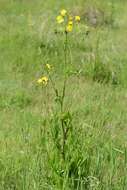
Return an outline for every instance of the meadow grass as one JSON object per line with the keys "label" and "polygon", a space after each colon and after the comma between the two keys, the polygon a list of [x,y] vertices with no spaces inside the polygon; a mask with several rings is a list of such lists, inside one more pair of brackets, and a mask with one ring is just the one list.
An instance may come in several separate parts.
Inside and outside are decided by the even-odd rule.
{"label": "meadow grass", "polygon": [[[0,190],[90,190],[127,190],[127,139],[126,135],[127,109],[127,68],[126,64],[127,60],[126,24],[127,20],[127,12],[126,14],[127,2],[124,0],[94,0],[91,2],[87,0],[66,0],[58,1],[48,0],[44,2],[40,0],[33,0],[29,1],[21,0],[0,0]],[[52,76],[58,89],[61,90],[63,85],[65,72],[64,61],[64,42],[65,38],[61,31],[57,31],[56,18],[58,11],[63,8],[65,8],[81,16],[81,22],[76,30],[69,35],[68,60],[68,69],[69,77],[67,82],[64,106],[66,114],[61,116],[60,109],[50,82],[44,89],[37,85],[37,80],[44,72],[44,66],[48,63],[52,65]],[[66,141],[64,158],[62,157],[61,152],[62,137],[61,124],[62,119],[69,125],[70,129]],[[93,23],[91,14],[97,17],[97,22]],[[88,35],[86,29],[87,24],[89,28]]]}

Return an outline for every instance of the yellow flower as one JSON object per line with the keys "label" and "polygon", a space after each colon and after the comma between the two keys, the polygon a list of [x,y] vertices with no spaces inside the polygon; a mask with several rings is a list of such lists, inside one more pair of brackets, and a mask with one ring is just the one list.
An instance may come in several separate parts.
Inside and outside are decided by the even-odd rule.
{"label": "yellow flower", "polygon": [[73,21],[69,21],[68,24],[69,25],[73,25]]}
{"label": "yellow flower", "polygon": [[47,85],[48,79],[46,76],[43,77],[37,80],[37,83],[40,84],[42,83],[43,85]]}
{"label": "yellow flower", "polygon": [[67,12],[65,9],[62,9],[60,12],[61,16],[64,16],[62,17],[66,16]]}
{"label": "yellow flower", "polygon": [[66,32],[69,33],[67,32],[72,32],[73,28],[73,25],[69,25],[69,23],[66,27]]}
{"label": "yellow flower", "polygon": [[51,65],[50,64],[46,64],[47,69],[50,70],[51,69]]}
{"label": "yellow flower", "polygon": [[63,16],[60,15],[56,17],[57,23],[60,24],[64,22],[64,20]]}
{"label": "yellow flower", "polygon": [[37,83],[40,84],[42,83],[42,79],[41,78],[37,80]]}
{"label": "yellow flower", "polygon": [[80,16],[75,16],[75,21],[80,22],[81,19]]}

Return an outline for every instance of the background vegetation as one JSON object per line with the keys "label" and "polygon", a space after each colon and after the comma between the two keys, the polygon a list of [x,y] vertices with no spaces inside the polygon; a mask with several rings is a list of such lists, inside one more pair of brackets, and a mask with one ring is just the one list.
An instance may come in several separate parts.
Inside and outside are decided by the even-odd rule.
{"label": "background vegetation", "polygon": [[[126,0],[62,0],[35,0],[0,0],[0,190],[64,190],[127,190],[127,137],[126,133],[127,115],[127,63],[127,42],[126,38],[127,32],[127,4]],[[43,72],[43,66],[47,63],[51,64],[53,68],[53,77],[57,86],[60,89],[63,82],[64,71],[63,62],[64,57],[63,48],[64,38],[60,31],[56,32],[56,18],[58,11],[63,8],[81,16],[81,22],[78,29],[69,36],[70,46],[69,45],[70,63],[68,66],[70,75],[67,86],[67,92],[65,100],[65,108],[70,110],[71,115],[67,116],[71,122],[72,129],[69,134],[66,144],[66,159],[62,160],[58,149],[56,140],[61,141],[59,134],[60,128],[59,126],[58,107],[55,100],[55,95],[49,83],[44,91],[35,83]],[[88,32],[86,29],[86,24],[89,28]]]}

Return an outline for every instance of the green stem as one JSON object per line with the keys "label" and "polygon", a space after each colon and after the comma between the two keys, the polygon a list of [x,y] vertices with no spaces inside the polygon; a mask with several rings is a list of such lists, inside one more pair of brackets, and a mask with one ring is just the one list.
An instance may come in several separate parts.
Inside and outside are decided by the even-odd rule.
{"label": "green stem", "polygon": [[[64,59],[64,71],[66,71],[67,65],[67,55],[68,41],[68,34],[69,33],[65,32],[65,42],[64,55],[65,56]],[[62,92],[61,103],[61,112],[63,112],[64,101],[66,92],[66,85],[67,79],[66,74],[65,72],[64,81]]]}
{"label": "green stem", "polygon": [[67,61],[67,52],[68,40],[68,34],[69,33],[65,32],[65,46],[64,50],[65,56],[65,67],[66,69]]}
{"label": "green stem", "polygon": [[[64,121],[62,118],[61,123],[63,136],[62,139],[62,148],[61,146],[62,150],[62,155],[64,161],[65,159],[65,148],[67,137],[66,129],[64,125]],[[63,113],[64,101],[66,93],[66,87],[67,79],[66,74],[65,72],[64,81],[63,87],[62,89],[61,104],[61,113]],[[67,55],[68,41],[68,34],[69,33],[65,32],[65,41],[64,56],[65,56],[64,59],[64,70],[66,73],[67,63]]]}

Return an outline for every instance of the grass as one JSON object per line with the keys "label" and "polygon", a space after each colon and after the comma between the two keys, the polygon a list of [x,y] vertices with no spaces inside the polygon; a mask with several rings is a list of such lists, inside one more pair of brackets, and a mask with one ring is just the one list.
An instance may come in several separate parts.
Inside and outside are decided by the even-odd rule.
{"label": "grass", "polygon": [[[44,2],[40,0],[23,1],[17,0],[13,1],[5,0],[0,0],[0,190],[42,190],[44,189],[53,190],[127,190],[127,141],[126,134],[127,112],[127,68],[126,64],[127,58],[126,53],[127,49],[126,38],[126,28],[127,15],[126,11],[127,3],[123,0],[108,1],[96,0],[91,2],[82,0],[76,1],[69,0],[59,1],[48,0]],[[56,29],[55,19],[58,11],[62,8],[66,8],[76,13],[80,14],[82,19],[79,30],[77,28],[69,37],[70,44],[69,49],[69,63],[68,68],[70,75],[68,80],[65,101],[65,107],[69,112],[69,117],[67,114],[66,122],[71,121],[72,128],[69,132],[65,147],[66,155],[66,159],[62,159],[57,145],[61,142],[61,132],[59,116],[59,107],[55,100],[55,96],[50,83],[43,91],[36,83],[37,80],[43,73],[44,64],[48,63],[52,65],[54,70],[52,75],[59,90],[62,88],[64,77],[64,56],[63,49],[64,37],[60,32],[54,33]],[[85,15],[93,9],[102,11],[105,19],[102,19],[100,13],[96,27],[91,24],[90,18]],[[87,36],[85,27],[86,23],[91,30]]]}

